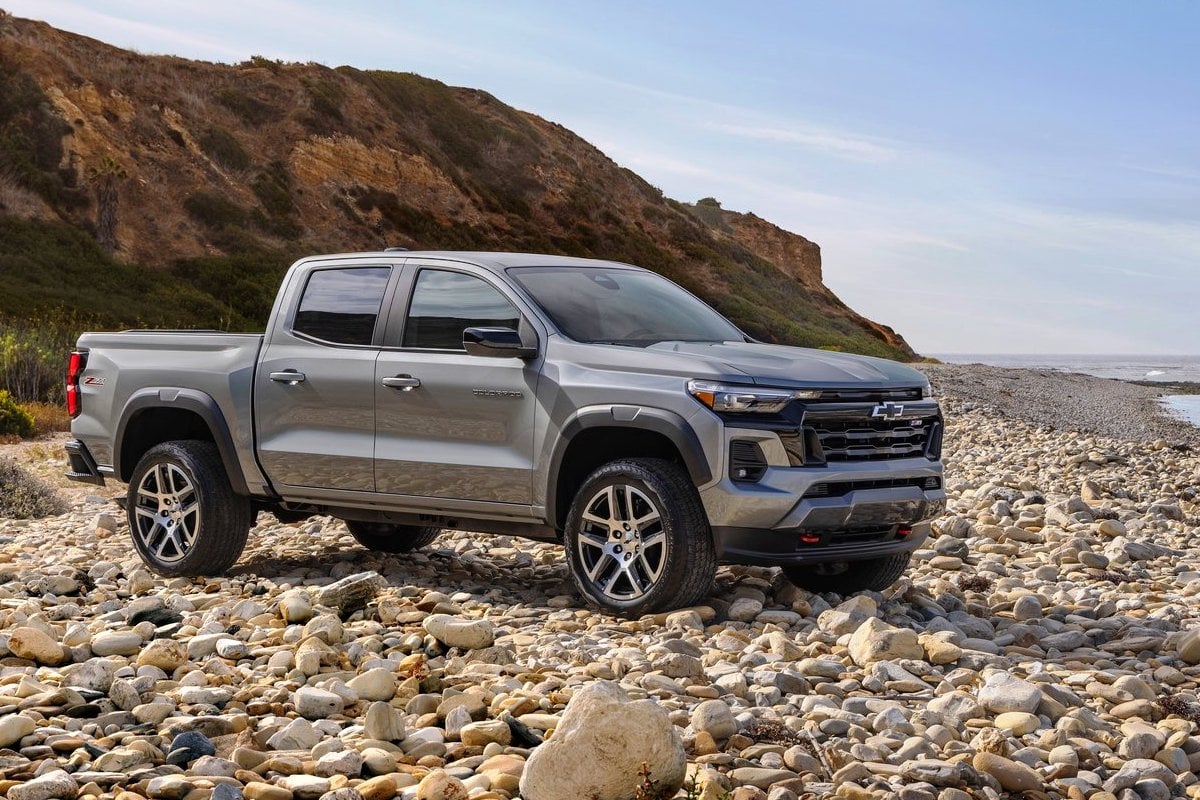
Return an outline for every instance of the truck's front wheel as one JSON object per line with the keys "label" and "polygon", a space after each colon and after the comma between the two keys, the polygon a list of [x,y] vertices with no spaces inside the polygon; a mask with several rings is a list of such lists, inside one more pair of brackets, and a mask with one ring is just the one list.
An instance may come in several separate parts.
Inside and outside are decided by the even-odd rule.
{"label": "truck's front wheel", "polygon": [[236,562],[244,549],[251,521],[249,500],[234,493],[215,445],[206,441],[186,440],[162,443],[148,450],[135,467],[129,483],[126,510],[134,546],[143,560],[154,571],[163,576],[220,575]]}
{"label": "truck's front wheel", "polygon": [[696,604],[710,590],[716,568],[716,558],[709,528],[699,497],[686,472],[676,463],[659,459],[637,458],[611,462],[591,473],[577,493],[567,518],[565,542],[571,573],[579,590],[590,603],[622,615],[635,615]]}

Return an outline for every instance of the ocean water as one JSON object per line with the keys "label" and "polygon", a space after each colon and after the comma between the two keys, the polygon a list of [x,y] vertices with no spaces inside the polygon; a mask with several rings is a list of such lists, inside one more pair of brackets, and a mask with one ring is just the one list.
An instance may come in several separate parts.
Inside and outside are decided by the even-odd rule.
{"label": "ocean water", "polygon": [[[1128,381],[1171,383],[1200,383],[1200,355],[1049,355],[1017,354],[939,354],[934,356],[944,362],[960,364],[979,363],[1002,367],[1043,369],[1086,374]],[[1168,412],[1200,427],[1200,395],[1165,395],[1162,399],[1164,407]]]}

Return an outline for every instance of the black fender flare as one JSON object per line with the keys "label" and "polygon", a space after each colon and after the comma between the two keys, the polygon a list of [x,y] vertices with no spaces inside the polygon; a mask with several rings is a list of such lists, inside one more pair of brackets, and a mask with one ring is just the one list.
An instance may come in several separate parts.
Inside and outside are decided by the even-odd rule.
{"label": "black fender flare", "polygon": [[614,427],[647,431],[662,435],[668,439],[677,449],[694,484],[700,486],[712,480],[713,474],[699,437],[689,422],[682,416],[669,410],[628,405],[613,405],[586,409],[571,418],[561,429],[553,449],[547,474],[546,518],[553,525],[557,519],[557,491],[563,459],[573,439],[587,429],[602,427]]}
{"label": "black fender flare", "polygon": [[237,451],[229,426],[217,402],[209,394],[193,389],[166,387],[154,387],[139,390],[130,396],[122,411],[116,432],[113,462],[114,474],[125,481],[136,465],[123,465],[122,458],[127,430],[131,422],[136,425],[135,417],[143,411],[153,408],[162,408],[185,411],[196,414],[208,427],[223,463],[233,492],[242,496],[250,496],[246,481],[238,460]]}

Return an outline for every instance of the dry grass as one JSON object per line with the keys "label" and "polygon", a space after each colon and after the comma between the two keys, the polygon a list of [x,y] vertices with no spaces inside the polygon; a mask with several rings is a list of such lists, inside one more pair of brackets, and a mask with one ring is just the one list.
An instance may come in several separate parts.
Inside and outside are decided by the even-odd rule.
{"label": "dry grass", "polygon": [[35,402],[22,404],[22,408],[34,419],[35,436],[42,436],[56,432],[64,432],[70,430],[71,419],[64,406],[56,403]]}

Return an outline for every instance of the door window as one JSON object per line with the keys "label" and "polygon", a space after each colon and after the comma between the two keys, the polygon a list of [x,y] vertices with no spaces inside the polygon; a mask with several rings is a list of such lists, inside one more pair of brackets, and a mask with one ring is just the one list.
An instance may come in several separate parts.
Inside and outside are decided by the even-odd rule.
{"label": "door window", "polygon": [[293,325],[295,333],[333,344],[356,345],[370,345],[390,275],[390,268],[383,267],[318,270],[310,274]]}
{"label": "door window", "polygon": [[419,273],[412,296],[403,337],[403,347],[450,350],[463,350],[462,338],[464,329],[475,326],[517,328],[521,316],[514,305],[489,283],[472,275],[441,270],[425,269]]}

